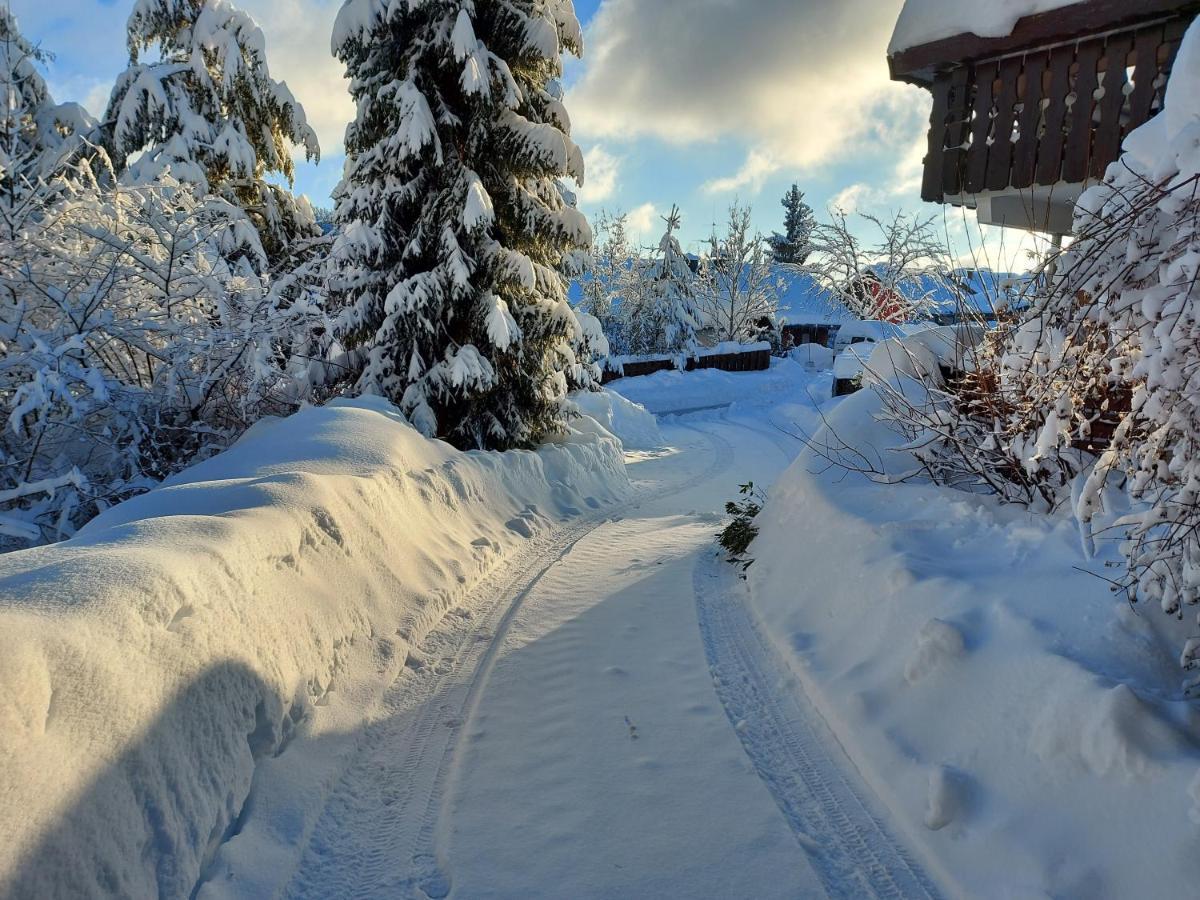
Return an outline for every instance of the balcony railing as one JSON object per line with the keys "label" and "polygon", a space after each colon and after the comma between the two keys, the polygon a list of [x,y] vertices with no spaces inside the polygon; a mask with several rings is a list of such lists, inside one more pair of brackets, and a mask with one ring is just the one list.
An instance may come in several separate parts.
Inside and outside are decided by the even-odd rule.
{"label": "balcony railing", "polygon": [[934,101],[922,189],[923,200],[950,203],[965,196],[1068,184],[1075,185],[1102,178],[1107,166],[1118,158],[1123,137],[1161,110],[1166,82],[1190,17],[1171,17],[1098,36],[961,64],[936,74],[931,87]]}

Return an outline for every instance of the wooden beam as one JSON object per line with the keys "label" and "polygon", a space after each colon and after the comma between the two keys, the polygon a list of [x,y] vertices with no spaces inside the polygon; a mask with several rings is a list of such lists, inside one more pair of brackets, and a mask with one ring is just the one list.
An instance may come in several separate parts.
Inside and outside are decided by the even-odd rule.
{"label": "wooden beam", "polygon": [[1200,12],[1200,0],[1088,0],[1019,20],[1010,36],[998,38],[985,38],[970,34],[962,34],[900,51],[888,58],[892,79],[926,86],[932,83],[937,72],[958,64],[1087,37],[1173,15],[1193,17]]}

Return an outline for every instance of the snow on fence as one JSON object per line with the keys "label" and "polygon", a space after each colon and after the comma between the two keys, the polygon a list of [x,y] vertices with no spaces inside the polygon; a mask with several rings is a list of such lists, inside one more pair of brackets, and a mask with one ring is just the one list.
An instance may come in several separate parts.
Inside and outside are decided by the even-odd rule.
{"label": "snow on fence", "polygon": [[[770,368],[771,350],[769,343],[761,342],[747,345],[725,343],[699,351],[696,356],[688,358],[682,370],[690,372],[701,369],[717,369],[730,372],[763,371]],[[675,357],[658,356],[654,357],[622,357],[609,360],[604,370],[603,383],[607,384],[618,379],[643,376],[679,368]]]}

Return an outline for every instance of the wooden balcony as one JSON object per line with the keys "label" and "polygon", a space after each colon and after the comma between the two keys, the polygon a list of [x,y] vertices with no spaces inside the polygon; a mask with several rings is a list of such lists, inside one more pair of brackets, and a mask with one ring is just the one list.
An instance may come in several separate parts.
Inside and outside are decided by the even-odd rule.
{"label": "wooden balcony", "polygon": [[919,47],[891,58],[893,77],[927,87],[934,95],[921,195],[925,201],[971,206],[1001,197],[1046,201],[1052,188],[1069,197],[1067,216],[1080,187],[1102,177],[1108,165],[1117,160],[1124,137],[1161,110],[1167,80],[1184,33],[1196,13],[1198,4],[1151,0],[1100,0],[1023,20],[1009,38],[994,40],[965,36]]}

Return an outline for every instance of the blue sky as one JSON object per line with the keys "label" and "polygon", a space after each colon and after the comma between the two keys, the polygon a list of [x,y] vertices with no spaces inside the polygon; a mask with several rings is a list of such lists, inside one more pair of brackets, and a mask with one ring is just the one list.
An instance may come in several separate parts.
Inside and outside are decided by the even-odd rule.
{"label": "blue sky", "polygon": [[[575,0],[588,45],[583,62],[570,61],[565,79],[576,138],[587,154],[589,175],[580,203],[589,215],[604,209],[629,212],[635,234],[646,244],[658,241],[662,214],[677,203],[684,214],[683,242],[695,250],[734,199],[754,205],[756,223],[765,233],[782,226],[779,198],[792,182],[799,183],[820,215],[829,204],[881,213],[901,209],[942,216],[942,210],[919,203],[918,180],[928,102],[925,92],[888,81],[885,53],[901,0]],[[288,82],[320,136],[324,155],[320,165],[299,165],[297,188],[322,205],[342,173],[342,129],[353,113],[339,64],[330,57],[328,35],[341,0],[240,0],[265,31],[272,74]],[[95,113],[101,112],[114,77],[125,66],[124,24],[133,0],[9,0],[26,33],[57,56],[47,75],[56,99],[81,101]],[[965,247],[963,215],[951,213],[947,228],[960,248]],[[998,257],[1016,257],[1019,242],[1010,238]]]}

